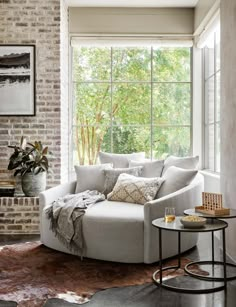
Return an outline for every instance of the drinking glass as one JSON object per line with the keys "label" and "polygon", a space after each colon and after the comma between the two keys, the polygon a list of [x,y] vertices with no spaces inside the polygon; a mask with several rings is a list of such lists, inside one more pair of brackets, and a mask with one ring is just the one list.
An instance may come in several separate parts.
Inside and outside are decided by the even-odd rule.
{"label": "drinking glass", "polygon": [[165,210],[165,219],[164,217],[165,222],[169,223],[174,221],[175,219],[175,208],[171,207],[166,207]]}

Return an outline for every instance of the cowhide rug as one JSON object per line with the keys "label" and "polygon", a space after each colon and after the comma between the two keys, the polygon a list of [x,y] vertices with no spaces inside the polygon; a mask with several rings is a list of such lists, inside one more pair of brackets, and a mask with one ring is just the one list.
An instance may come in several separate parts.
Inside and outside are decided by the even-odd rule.
{"label": "cowhide rug", "polygon": [[[152,282],[152,275],[154,271],[158,269],[158,264],[125,264],[87,259],[81,261],[79,257],[74,256],[55,251],[46,247],[39,242],[24,243],[4,246],[0,248],[0,300],[13,301],[17,302],[19,307],[41,307],[50,298],[60,298],[73,303],[82,304],[88,301],[94,293],[100,290],[115,287],[120,287],[136,285],[140,285]],[[170,273],[164,272],[164,276],[177,275],[184,275],[183,270],[174,270]],[[173,259],[167,261],[164,265],[173,265],[177,261]],[[190,260],[182,258],[182,268]]]}

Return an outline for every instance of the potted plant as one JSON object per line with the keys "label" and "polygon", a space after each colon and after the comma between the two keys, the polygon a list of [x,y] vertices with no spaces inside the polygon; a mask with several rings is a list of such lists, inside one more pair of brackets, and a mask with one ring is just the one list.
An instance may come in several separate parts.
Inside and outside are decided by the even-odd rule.
{"label": "potted plant", "polygon": [[48,147],[43,147],[41,141],[36,141],[33,143],[27,143],[26,138],[22,136],[19,146],[7,146],[14,149],[14,151],[10,157],[9,161],[8,170],[12,170],[15,169],[14,176],[21,175],[22,190],[26,196],[38,196],[40,192],[46,189],[46,175],[48,171],[49,167],[48,160],[47,156],[49,156]]}

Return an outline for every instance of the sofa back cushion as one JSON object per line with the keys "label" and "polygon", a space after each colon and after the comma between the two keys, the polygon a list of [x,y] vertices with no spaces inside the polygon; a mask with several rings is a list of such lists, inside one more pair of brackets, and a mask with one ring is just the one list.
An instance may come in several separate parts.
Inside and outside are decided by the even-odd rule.
{"label": "sofa back cushion", "polygon": [[173,166],[172,166],[167,169],[165,173],[161,178],[163,178],[164,182],[160,188],[157,194],[157,198],[160,198],[167,195],[179,190],[190,184],[198,172],[197,170],[189,170],[180,168]]}
{"label": "sofa back cushion", "polygon": [[108,163],[106,164],[97,165],[81,166],[75,166],[75,170],[77,178],[77,181],[75,193],[84,192],[82,191],[89,190],[96,190],[102,193],[103,193],[104,190],[105,178],[104,170],[111,169],[112,169],[112,164]]}
{"label": "sofa back cushion", "polygon": [[150,178],[138,177],[123,173],[123,174],[119,175],[118,179],[111,193],[107,194],[107,199],[112,201],[116,201],[140,204],[144,204],[149,201],[153,200],[164,179],[160,178]]}
{"label": "sofa back cushion", "polygon": [[184,169],[196,169],[198,165],[199,161],[199,156],[190,157],[192,156],[186,157],[184,157],[168,156],[164,162],[164,166],[163,170],[162,175],[163,176],[169,167],[174,166]]}
{"label": "sofa back cushion", "polygon": [[118,154],[102,152],[99,152],[99,157],[100,163],[112,163],[114,168],[128,168],[129,166],[129,160],[143,160],[145,157],[145,152],[134,153],[128,154]]}
{"label": "sofa back cushion", "polygon": [[105,178],[105,185],[104,194],[106,195],[110,193],[113,189],[115,185],[120,174],[125,173],[125,174],[129,174],[135,176],[139,176],[141,175],[142,167],[134,167],[132,168],[126,168],[108,169],[104,170]]}
{"label": "sofa back cushion", "polygon": [[130,161],[129,162],[129,167],[140,166],[142,166],[142,171],[141,176],[147,178],[159,177],[161,176],[164,165],[164,160],[159,160],[149,161],[151,160],[137,161],[132,160]]}

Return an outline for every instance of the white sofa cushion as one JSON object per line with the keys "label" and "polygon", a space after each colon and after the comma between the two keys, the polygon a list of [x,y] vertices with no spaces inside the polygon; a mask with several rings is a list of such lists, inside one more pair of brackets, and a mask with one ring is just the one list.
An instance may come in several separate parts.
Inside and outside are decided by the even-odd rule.
{"label": "white sofa cushion", "polygon": [[126,202],[139,204],[143,204],[154,199],[164,179],[160,178],[150,178],[138,177],[127,174],[120,174],[118,179],[111,193],[108,194],[107,197],[108,200]]}
{"label": "white sofa cushion", "polygon": [[169,167],[174,166],[185,169],[196,169],[198,165],[199,161],[199,156],[193,156],[195,157],[187,156],[189,157],[184,157],[168,156],[164,162],[164,166],[162,174],[162,177]]}
{"label": "white sofa cushion", "polygon": [[128,154],[118,154],[102,152],[99,152],[99,157],[100,163],[112,163],[114,168],[128,168],[129,166],[129,160],[141,160],[145,158],[145,152],[134,153]]}
{"label": "white sofa cushion", "polygon": [[75,165],[75,170],[77,177],[76,191],[74,192],[77,193],[82,192],[86,190],[96,190],[102,193],[103,193],[104,190],[105,178],[104,170],[108,169],[112,169],[112,164],[108,163],[107,164],[95,165],[83,166],[79,166]]}
{"label": "white sofa cushion", "polygon": [[[135,262],[139,263],[144,261],[144,207],[137,204],[133,204],[121,202],[113,202],[105,200],[106,201],[99,202],[91,206],[83,217],[83,233],[86,247],[85,248],[85,257],[96,259],[109,259],[109,261],[124,262]],[[50,222],[46,217],[45,208],[42,213],[42,225],[43,233],[41,233],[41,239],[44,244],[50,247],[63,252],[71,253],[58,239],[50,229]]]}
{"label": "white sofa cushion", "polygon": [[129,174],[135,176],[139,176],[141,175],[142,167],[135,167],[131,168],[124,168],[110,169],[104,170],[105,178],[105,185],[104,194],[106,195],[110,193],[113,189],[115,185],[120,174],[124,173]]}
{"label": "white sofa cushion", "polygon": [[165,180],[159,190],[157,194],[157,198],[160,198],[164,196],[172,193],[181,189],[190,184],[198,172],[197,170],[190,170],[179,168],[174,166],[170,166],[165,173],[162,178]]}
{"label": "white sofa cushion", "polygon": [[132,257],[135,262],[142,262],[143,257],[144,239],[143,226],[144,228],[144,214],[143,207],[137,204],[133,204],[121,202],[113,202],[105,200],[105,201],[97,203],[88,210],[83,218],[83,232],[87,248],[86,252],[86,256],[91,258],[102,259],[105,250],[107,256],[110,261],[121,261],[125,258],[125,262],[131,262]]}
{"label": "white sofa cushion", "polygon": [[144,177],[148,178],[159,177],[161,176],[164,165],[164,160],[160,160],[148,161],[146,160],[142,161],[138,161],[133,160],[129,161],[129,167],[139,166],[143,166],[141,176]]}

